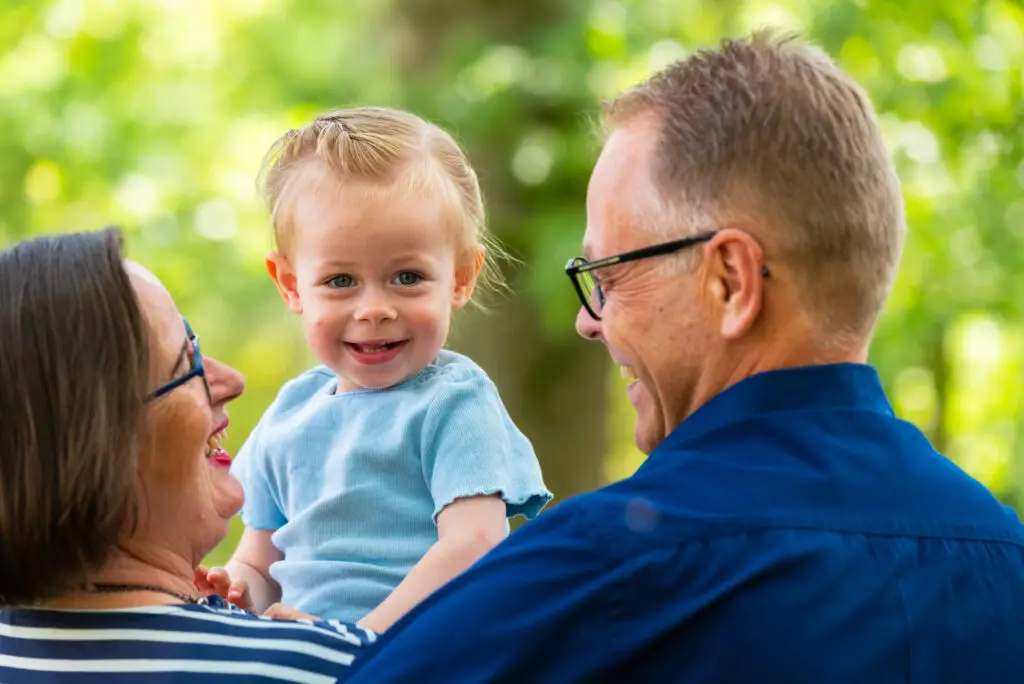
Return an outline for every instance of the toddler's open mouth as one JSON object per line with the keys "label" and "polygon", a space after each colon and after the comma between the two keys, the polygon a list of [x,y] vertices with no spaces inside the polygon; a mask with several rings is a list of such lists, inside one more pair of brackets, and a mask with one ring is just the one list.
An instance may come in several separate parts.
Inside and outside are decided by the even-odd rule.
{"label": "toddler's open mouth", "polygon": [[356,361],[365,364],[379,364],[386,363],[394,359],[409,341],[407,338],[402,340],[373,340],[361,342],[345,342],[346,346]]}
{"label": "toddler's open mouth", "polygon": [[366,354],[383,353],[405,344],[408,340],[384,341],[375,340],[368,342],[346,342],[347,345],[359,353]]}

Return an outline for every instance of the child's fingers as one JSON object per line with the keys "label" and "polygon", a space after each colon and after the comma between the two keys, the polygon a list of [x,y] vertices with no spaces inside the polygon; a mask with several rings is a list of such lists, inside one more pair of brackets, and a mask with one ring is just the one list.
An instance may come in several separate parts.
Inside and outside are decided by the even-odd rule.
{"label": "child's fingers", "polygon": [[204,566],[200,566],[195,569],[193,582],[200,594],[208,594],[214,592],[215,590],[211,583],[209,582],[208,577],[209,570]]}
{"label": "child's fingers", "polygon": [[289,606],[279,603],[274,603],[262,614],[266,617],[277,619],[286,619],[297,620],[302,619],[318,621],[320,618],[307,614],[301,612]]}
{"label": "child's fingers", "polygon": [[232,582],[227,594],[227,600],[241,608],[248,610],[253,610],[253,604],[247,583],[244,580]]}
{"label": "child's fingers", "polygon": [[210,568],[207,574],[207,580],[214,592],[221,596],[226,598],[232,583],[226,569],[220,567]]}

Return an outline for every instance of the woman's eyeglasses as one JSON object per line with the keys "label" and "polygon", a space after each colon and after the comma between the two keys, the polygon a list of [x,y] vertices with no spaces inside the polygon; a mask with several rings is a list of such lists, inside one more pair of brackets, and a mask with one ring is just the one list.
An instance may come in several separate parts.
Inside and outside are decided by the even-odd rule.
{"label": "woman's eyeglasses", "polygon": [[191,345],[191,368],[183,375],[158,388],[146,400],[151,401],[160,397],[181,386],[195,377],[201,378],[209,401],[212,405],[212,395],[206,375],[199,344],[198,336],[194,334],[186,319],[182,318],[186,333],[187,342]]}

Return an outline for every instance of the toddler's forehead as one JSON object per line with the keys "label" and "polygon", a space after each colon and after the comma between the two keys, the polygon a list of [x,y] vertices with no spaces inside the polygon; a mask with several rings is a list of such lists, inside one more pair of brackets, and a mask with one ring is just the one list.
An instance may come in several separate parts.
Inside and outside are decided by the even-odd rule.
{"label": "toddler's forehead", "polygon": [[292,251],[301,256],[335,260],[377,262],[399,254],[420,255],[440,261],[449,261],[462,247],[459,232],[453,228],[445,205],[429,198],[375,196],[349,197],[335,196],[323,198],[310,197],[297,203],[294,225],[290,242]]}
{"label": "toddler's forehead", "polygon": [[463,239],[463,220],[459,206],[454,206],[443,193],[431,192],[427,189],[408,188],[399,183],[386,184],[377,182],[352,181],[347,183],[325,183],[311,184],[297,194],[293,207],[291,225],[294,239],[324,241],[331,239],[340,241],[362,243],[382,241],[427,241],[452,247]]}

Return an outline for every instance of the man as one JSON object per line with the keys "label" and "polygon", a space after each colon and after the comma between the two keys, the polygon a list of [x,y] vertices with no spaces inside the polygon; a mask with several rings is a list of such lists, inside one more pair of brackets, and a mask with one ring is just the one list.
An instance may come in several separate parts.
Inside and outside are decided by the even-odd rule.
{"label": "man", "polygon": [[1013,513],[932,448],[918,429],[895,418],[874,370],[865,363],[871,334],[894,279],[906,229],[899,184],[867,96],[820,51],[761,33],[672,65],[616,100],[604,113],[610,131],[588,188],[585,254],[568,267],[583,305],[576,323],[581,336],[605,343],[611,357],[634,381],[627,390],[637,414],[635,442],[650,457],[632,478],[564,503],[529,524],[399,622],[356,670],[354,682],[539,682],[1024,682],[1024,530]]}

